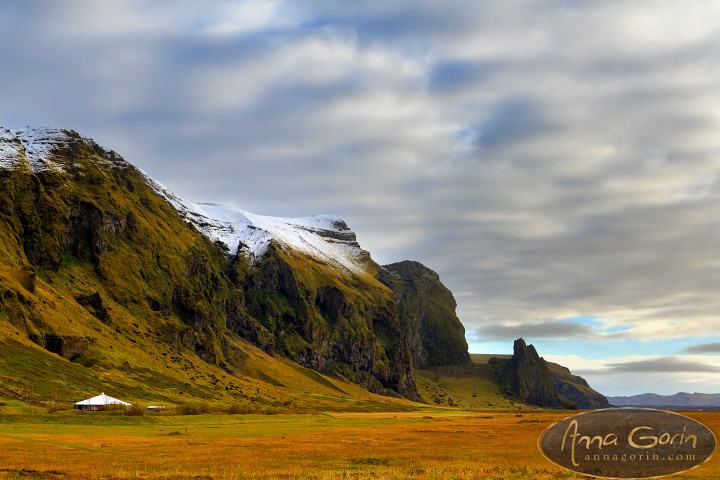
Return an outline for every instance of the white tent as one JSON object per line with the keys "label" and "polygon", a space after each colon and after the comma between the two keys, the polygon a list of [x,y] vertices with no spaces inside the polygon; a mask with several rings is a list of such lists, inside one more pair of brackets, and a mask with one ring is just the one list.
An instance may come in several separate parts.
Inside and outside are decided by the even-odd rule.
{"label": "white tent", "polygon": [[103,393],[100,395],[75,403],[74,405],[74,409],[83,410],[94,410],[92,411],[100,410],[109,405],[121,405],[128,408],[131,404],[109,396]]}

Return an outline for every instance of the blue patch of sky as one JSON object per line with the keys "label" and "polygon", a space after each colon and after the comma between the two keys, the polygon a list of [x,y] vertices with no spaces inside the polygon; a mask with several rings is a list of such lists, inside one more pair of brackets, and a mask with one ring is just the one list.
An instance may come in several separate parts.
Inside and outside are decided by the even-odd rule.
{"label": "blue patch of sky", "polygon": [[577,323],[592,326],[602,327],[597,329],[598,332],[607,333],[614,333],[631,330],[634,326],[624,325],[620,325],[608,327],[603,327],[604,322],[602,321],[603,317],[590,315],[579,315],[576,316],[560,319],[560,321],[564,321]]}
{"label": "blue patch of sky", "polygon": [[448,92],[471,85],[476,85],[485,81],[500,68],[501,64],[497,62],[474,63],[463,61],[452,60],[441,62],[433,66],[429,74],[428,85],[431,91],[440,92]]}
{"label": "blue patch of sky", "polygon": [[530,98],[522,96],[516,96],[502,100],[493,107],[490,117],[476,128],[480,133],[480,146],[486,148],[498,148],[508,144],[515,143],[549,132],[553,127],[553,123],[538,106],[535,101]]}
{"label": "blue patch of sky", "polygon": [[616,333],[618,332],[627,331],[633,328],[632,326],[616,326],[612,327],[609,327],[603,330],[603,332],[608,333]]}
{"label": "blue patch of sky", "polygon": [[602,317],[584,314],[574,316],[560,319],[558,321],[563,321],[595,326],[603,324],[602,320],[601,322]]}
{"label": "blue patch of sky", "polygon": [[646,340],[638,339],[589,340],[568,340],[556,341],[551,339],[525,340],[534,344],[540,355],[566,355],[570,354],[577,355],[589,360],[595,360],[613,357],[636,356],[662,356],[687,355],[685,348],[693,345],[718,341],[718,336],[711,337],[688,337],[669,339]]}
{"label": "blue patch of sky", "polygon": [[[524,338],[527,343],[534,345],[540,355],[577,355],[589,360],[639,355],[646,356],[688,355],[687,348],[697,345],[720,342],[720,334],[707,336],[692,336],[668,339],[650,339],[646,340],[633,338],[591,339],[554,337]],[[468,332],[467,339],[470,353],[501,354],[512,354],[513,339],[485,341],[474,332]],[[630,330],[631,326],[615,326],[607,328],[602,328],[602,317],[590,315],[578,315],[557,320],[560,322],[571,322],[596,327],[599,332],[608,333],[615,333]]]}

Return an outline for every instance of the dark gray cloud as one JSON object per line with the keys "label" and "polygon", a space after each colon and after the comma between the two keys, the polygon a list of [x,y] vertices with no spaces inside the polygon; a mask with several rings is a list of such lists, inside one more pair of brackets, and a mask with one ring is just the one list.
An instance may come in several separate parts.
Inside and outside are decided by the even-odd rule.
{"label": "dark gray cloud", "polygon": [[601,375],[657,373],[664,373],[668,374],[681,373],[699,373],[703,374],[710,373],[720,373],[720,367],[702,362],[689,360],[672,356],[653,358],[645,360],[611,363],[606,366],[609,368],[602,370],[577,370],[576,374],[581,375]]}
{"label": "dark gray cloud", "polygon": [[566,2],[520,1],[395,2],[257,1],[124,1],[38,1],[0,3],[0,126],[56,125],[75,129],[112,148],[188,200],[229,203],[260,214],[295,216],[329,213],[344,217],[379,263],[415,258],[437,271],[458,299],[458,314],[468,330],[496,339],[561,336],[571,339],[596,338],[591,327],[556,320],[583,314],[601,317],[614,326],[633,326],[621,336],[646,339],[711,334],[720,328],[720,265],[711,259],[720,257],[720,151],[716,139],[719,124],[720,42],[715,24],[720,7],[701,1]]}
{"label": "dark gray cloud", "polygon": [[482,326],[475,331],[477,337],[481,338],[485,341],[495,341],[500,340],[510,342],[518,338],[524,338],[527,342],[533,339],[542,338],[565,339],[576,337],[577,338],[587,338],[593,336],[593,329],[588,325],[577,323],[570,321],[548,321],[544,322],[531,322],[514,325],[495,324]]}
{"label": "dark gray cloud", "polygon": [[479,154],[482,155],[484,149],[492,149],[501,148],[510,143],[527,141],[535,137],[548,133],[552,128],[552,121],[543,115],[540,110],[531,100],[526,98],[515,97],[500,102],[493,106],[492,111],[487,119],[475,129],[478,135],[475,146],[480,150]]}
{"label": "dark gray cloud", "polygon": [[683,349],[683,353],[694,354],[720,354],[720,342],[714,342],[710,343],[706,343],[694,345]]}
{"label": "dark gray cloud", "polygon": [[441,61],[433,65],[428,74],[428,87],[434,92],[448,94],[459,89],[463,89],[469,86],[480,84],[489,80],[492,75],[500,73],[505,65],[501,60],[473,62],[463,61],[449,59],[451,60]]}

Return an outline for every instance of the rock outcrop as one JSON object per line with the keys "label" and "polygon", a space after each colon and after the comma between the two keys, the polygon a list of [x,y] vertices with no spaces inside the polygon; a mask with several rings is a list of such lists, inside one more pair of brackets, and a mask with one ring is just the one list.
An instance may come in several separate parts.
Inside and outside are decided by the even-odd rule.
{"label": "rock outcrop", "polygon": [[489,363],[499,366],[498,370],[501,382],[506,392],[523,403],[544,407],[572,409],[577,409],[578,405],[560,395],[554,379],[546,362],[538,354],[533,345],[527,345],[521,337],[514,342],[512,359],[502,360],[495,357]]}
{"label": "rock outcrop", "polygon": [[399,317],[409,345],[415,368],[466,363],[470,361],[464,327],[455,314],[456,303],[452,294],[441,282],[437,273],[421,264],[413,261],[404,261],[384,266],[377,275],[377,279],[393,291]]}

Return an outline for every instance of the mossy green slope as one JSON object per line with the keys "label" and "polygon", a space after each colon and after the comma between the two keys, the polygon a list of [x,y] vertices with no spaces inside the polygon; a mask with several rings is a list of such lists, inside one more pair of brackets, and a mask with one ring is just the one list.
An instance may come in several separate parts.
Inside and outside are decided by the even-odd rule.
{"label": "mossy green slope", "polygon": [[433,405],[473,410],[517,409],[519,405],[516,400],[507,395],[497,380],[495,368],[487,364],[470,362],[462,364],[452,365],[434,366],[416,370],[416,376],[419,393],[425,402]]}

